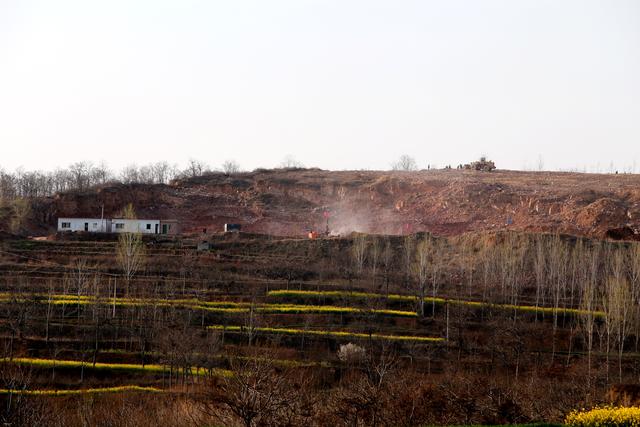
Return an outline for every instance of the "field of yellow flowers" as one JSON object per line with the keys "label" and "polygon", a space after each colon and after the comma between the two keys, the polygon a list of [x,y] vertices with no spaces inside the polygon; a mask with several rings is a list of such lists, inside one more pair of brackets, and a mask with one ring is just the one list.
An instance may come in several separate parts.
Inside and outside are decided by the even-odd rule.
{"label": "field of yellow flowers", "polygon": [[[287,328],[259,327],[254,327],[253,330],[257,332],[290,335],[299,335],[318,336],[336,338],[367,338],[394,341],[421,342],[426,343],[432,343],[445,342],[444,338],[436,337],[397,335],[385,335],[373,333],[371,334],[355,332],[320,330],[297,329]],[[234,325],[210,325],[208,329],[221,331],[234,332],[244,332],[249,330],[245,327]]]}
{"label": "field of yellow flowers", "polygon": [[588,411],[573,411],[566,417],[565,422],[566,426],[577,427],[640,427],[640,407],[607,407],[594,408]]}
{"label": "field of yellow flowers", "polygon": [[98,394],[113,393],[136,392],[161,393],[165,391],[154,387],[145,387],[134,385],[126,385],[128,386],[123,386],[99,388],[75,389],[63,389],[57,390],[53,389],[39,390],[9,389],[0,389],[0,395],[10,394],[34,396],[63,396],[87,394]]}

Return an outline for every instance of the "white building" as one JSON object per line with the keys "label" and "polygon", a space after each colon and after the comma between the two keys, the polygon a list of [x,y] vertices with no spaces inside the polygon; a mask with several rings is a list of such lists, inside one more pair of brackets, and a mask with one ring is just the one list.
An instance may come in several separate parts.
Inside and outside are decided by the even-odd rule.
{"label": "white building", "polygon": [[104,233],[131,233],[175,235],[179,233],[178,221],[174,220],[142,219],[123,219],[125,218],[111,219],[81,218],[58,218],[58,232],[81,232]]}
{"label": "white building", "polygon": [[58,231],[70,231],[75,232],[79,231],[92,232],[111,232],[111,220],[107,219],[93,218],[58,218]]}
{"label": "white building", "polygon": [[161,231],[160,226],[160,220],[146,219],[112,219],[112,227],[111,232],[118,233],[128,232],[129,233],[156,234],[160,234]]}

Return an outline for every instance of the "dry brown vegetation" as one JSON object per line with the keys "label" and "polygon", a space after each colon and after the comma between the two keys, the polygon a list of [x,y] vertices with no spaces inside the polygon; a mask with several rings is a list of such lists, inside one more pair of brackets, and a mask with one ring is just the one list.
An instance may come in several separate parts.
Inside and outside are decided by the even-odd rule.
{"label": "dry brown vegetation", "polygon": [[[157,425],[161,419],[168,425],[400,425],[558,421],[571,409],[605,401],[610,386],[638,381],[640,362],[637,351],[640,319],[640,249],[637,243],[590,240],[558,235],[505,232],[470,234],[447,238],[421,233],[408,236],[354,235],[349,237],[311,240],[248,234],[212,237],[212,251],[197,252],[193,241],[144,242],[146,257],[136,273],[130,276],[117,254],[122,241],[81,239],[48,241],[3,240],[0,255],[0,331],[2,342],[2,388],[15,391],[4,395],[3,419],[14,424],[67,425]],[[64,396],[24,395],[19,390],[88,389],[121,386],[132,385],[160,388],[164,393],[128,392]],[[262,303],[351,307],[359,310],[334,312],[260,311]],[[442,337],[442,343],[378,339],[378,336]],[[242,310],[210,311],[199,308],[206,304],[233,306],[243,302]],[[414,310],[419,316],[411,318],[380,314],[385,310]],[[311,333],[318,330],[359,333],[358,338]],[[229,325],[228,329],[211,329],[210,325]],[[67,360],[80,361],[81,365],[64,365]],[[271,332],[292,329],[296,334]]]}
{"label": "dry brown vegetation", "polygon": [[[465,171],[329,172],[297,169],[204,175],[195,163],[191,177],[160,185],[106,185],[90,191],[63,193],[51,199],[4,197],[0,206],[0,232],[0,251],[0,420],[11,425],[153,426],[258,425],[418,425],[483,423],[558,422],[572,409],[610,401],[634,400],[628,386],[640,379],[640,243],[632,242],[639,214],[638,176]],[[106,216],[131,203],[140,216],[176,217],[198,234],[159,239],[130,235],[61,235],[43,241],[18,236],[48,228],[57,215],[90,215],[104,203]],[[201,229],[215,227],[236,218],[252,233],[210,235],[210,251],[196,251]],[[309,229],[324,230],[326,210],[331,231],[362,230],[339,237],[312,239],[293,237]]]}

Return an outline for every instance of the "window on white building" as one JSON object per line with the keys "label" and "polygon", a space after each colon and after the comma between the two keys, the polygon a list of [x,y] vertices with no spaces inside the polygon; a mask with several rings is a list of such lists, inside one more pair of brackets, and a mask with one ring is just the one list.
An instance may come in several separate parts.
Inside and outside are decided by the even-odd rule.
{"label": "window on white building", "polygon": [[124,229],[124,223],[116,223],[115,226],[116,229]]}
{"label": "window on white building", "polygon": [[71,223],[69,222],[62,222],[61,224],[61,228],[71,228]]}
{"label": "window on white building", "polygon": [[151,230],[151,224],[146,224],[146,228],[147,230]]}

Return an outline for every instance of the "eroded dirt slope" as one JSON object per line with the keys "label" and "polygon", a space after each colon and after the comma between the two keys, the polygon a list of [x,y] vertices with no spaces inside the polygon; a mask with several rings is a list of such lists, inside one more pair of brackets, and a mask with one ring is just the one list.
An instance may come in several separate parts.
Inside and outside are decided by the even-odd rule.
{"label": "eroded dirt slope", "polygon": [[270,170],[232,175],[217,174],[177,181],[170,185],[113,185],[81,194],[73,193],[60,194],[43,205],[41,216],[52,220],[60,216],[100,216],[100,207],[104,205],[106,216],[113,216],[128,203],[133,203],[140,217],[179,219],[185,232],[221,230],[225,222],[240,222],[246,231],[284,235],[300,235],[311,229],[325,231],[324,211],[330,212],[329,229],[335,234],[357,231],[392,234],[427,231],[442,235],[452,235],[470,231],[509,229],[536,231],[556,231],[573,234],[603,237],[609,232],[627,238],[636,238],[634,231],[640,229],[640,175],[607,175],[563,173],[499,171],[490,172],[458,171],[385,172],[373,171]]}

